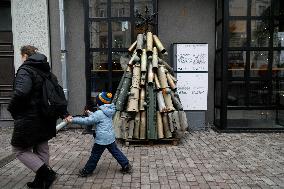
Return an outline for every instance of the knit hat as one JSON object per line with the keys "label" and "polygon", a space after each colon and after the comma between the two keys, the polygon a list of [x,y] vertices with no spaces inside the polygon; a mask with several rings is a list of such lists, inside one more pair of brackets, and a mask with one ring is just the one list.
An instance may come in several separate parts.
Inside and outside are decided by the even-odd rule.
{"label": "knit hat", "polygon": [[97,104],[100,106],[104,104],[109,104],[111,103],[112,93],[106,92],[102,92],[98,94],[96,98]]}

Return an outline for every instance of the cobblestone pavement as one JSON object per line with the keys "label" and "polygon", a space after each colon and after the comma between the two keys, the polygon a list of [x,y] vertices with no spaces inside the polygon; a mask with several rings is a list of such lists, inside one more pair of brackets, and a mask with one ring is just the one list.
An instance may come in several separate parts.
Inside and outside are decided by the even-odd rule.
{"label": "cobblestone pavement", "polygon": [[7,161],[11,158],[14,158],[10,155],[12,154],[11,144],[10,146],[10,141],[13,129],[12,127],[0,127],[0,145],[1,143],[0,150],[0,168]]}
{"label": "cobblestone pavement", "polygon": [[[52,188],[56,189],[73,188],[80,188],[84,189],[95,188],[170,188],[262,188],[284,188],[284,133],[280,134],[275,133],[273,134],[219,134],[212,131],[198,132],[190,133],[184,138],[179,146],[159,145],[161,146],[125,147],[120,146],[123,152],[126,154],[133,165],[134,173],[122,175],[119,171],[120,167],[107,151],[105,151],[99,163],[97,168],[91,177],[85,178],[79,178],[77,175],[78,169],[82,167],[88,158],[92,144],[92,139],[91,135],[81,135],[81,130],[70,130],[60,132],[57,137],[50,142],[51,156],[51,165],[58,174],[58,178],[55,182]],[[0,169],[0,188],[25,188],[25,183],[33,179],[34,174],[26,168],[17,160],[14,160]]]}

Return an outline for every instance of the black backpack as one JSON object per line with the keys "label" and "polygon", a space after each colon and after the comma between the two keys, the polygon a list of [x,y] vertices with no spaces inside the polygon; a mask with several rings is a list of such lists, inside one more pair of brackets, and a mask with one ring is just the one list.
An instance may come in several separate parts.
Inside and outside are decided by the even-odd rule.
{"label": "black backpack", "polygon": [[23,69],[26,69],[31,70],[41,76],[43,80],[42,89],[42,94],[43,94],[41,102],[41,108],[40,108],[44,117],[53,117],[57,118],[62,117],[65,112],[66,114],[67,106],[67,101],[65,97],[63,89],[59,84],[57,78],[53,73],[49,72],[50,73],[45,73],[38,69],[33,67],[27,66],[23,67]]}

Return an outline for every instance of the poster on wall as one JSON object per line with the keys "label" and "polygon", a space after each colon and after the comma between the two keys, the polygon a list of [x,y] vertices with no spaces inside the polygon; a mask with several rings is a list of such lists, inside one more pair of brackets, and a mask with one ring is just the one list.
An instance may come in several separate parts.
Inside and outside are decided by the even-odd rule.
{"label": "poster on wall", "polygon": [[208,44],[176,44],[176,66],[177,70],[175,71],[208,71]]}
{"label": "poster on wall", "polygon": [[179,95],[181,102],[183,105],[184,110],[207,110],[207,104],[208,84],[208,73],[177,73],[177,92]]}

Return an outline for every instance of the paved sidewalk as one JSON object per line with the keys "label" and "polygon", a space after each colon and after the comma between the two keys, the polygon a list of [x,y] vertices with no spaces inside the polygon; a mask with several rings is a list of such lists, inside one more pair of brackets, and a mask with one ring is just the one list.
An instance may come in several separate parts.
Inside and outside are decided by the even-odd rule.
{"label": "paved sidewalk", "polygon": [[[134,167],[134,172],[130,175],[124,175],[119,172],[120,167],[107,151],[103,155],[93,175],[87,178],[79,178],[77,175],[78,169],[84,165],[89,155],[92,144],[92,139],[91,135],[81,135],[81,130],[69,130],[60,132],[57,138],[53,139],[50,143],[51,149],[51,164],[54,169],[59,175],[52,188],[56,189],[73,188],[80,188],[84,189],[95,188],[167,188],[227,188],[284,188],[284,133],[280,134],[218,134],[213,131],[197,132],[188,134],[179,146],[121,147],[122,151],[127,155]],[[26,168],[17,160],[14,160],[0,169],[0,188],[25,188],[25,183],[33,179],[34,174]]]}
{"label": "paved sidewalk", "polygon": [[12,153],[12,149],[10,143],[10,141],[13,129],[12,127],[0,127],[0,145],[1,143],[0,150],[0,168],[8,162],[14,159],[14,155]]}

